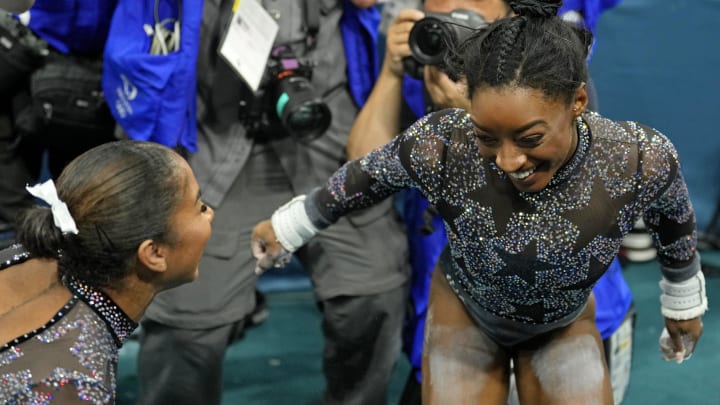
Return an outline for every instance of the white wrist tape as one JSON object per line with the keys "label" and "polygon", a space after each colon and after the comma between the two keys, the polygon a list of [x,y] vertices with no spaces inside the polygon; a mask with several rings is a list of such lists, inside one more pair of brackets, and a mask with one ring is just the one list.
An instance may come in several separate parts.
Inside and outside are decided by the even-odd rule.
{"label": "white wrist tape", "polygon": [[302,246],[316,234],[318,230],[312,223],[306,212],[304,205],[306,195],[301,195],[296,197],[276,210],[271,217],[272,226],[278,241],[287,251],[294,252]]}
{"label": "white wrist tape", "polygon": [[687,320],[695,318],[702,315],[708,308],[704,276],[702,271],[698,271],[696,275],[685,281],[681,282],[671,282],[664,278],[659,283],[660,287],[663,292],[660,297],[661,305],[661,310],[664,317],[676,320]]}

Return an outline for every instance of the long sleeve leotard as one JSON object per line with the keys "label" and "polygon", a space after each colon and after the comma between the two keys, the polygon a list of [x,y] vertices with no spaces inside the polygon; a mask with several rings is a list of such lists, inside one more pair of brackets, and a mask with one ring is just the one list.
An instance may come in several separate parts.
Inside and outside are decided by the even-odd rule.
{"label": "long sleeve leotard", "polygon": [[618,253],[623,236],[629,232],[637,218],[642,215],[654,239],[664,276],[669,280],[684,281],[699,271],[699,260],[695,251],[696,239],[694,215],[674,147],[666,137],[657,131],[634,122],[616,122],[588,112],[577,123],[579,141],[575,154],[553,177],[546,188],[536,193],[518,192],[509,179],[493,162],[481,157],[467,113],[461,110],[443,110],[422,118],[391,142],[360,159],[347,163],[331,177],[327,185],[312,192],[306,201],[306,208],[317,226],[327,226],[349,211],[374,204],[402,188],[418,188],[440,212],[446,225],[452,259],[451,282],[483,310],[504,319],[529,324],[550,324],[578,311],[584,306],[594,284]]}

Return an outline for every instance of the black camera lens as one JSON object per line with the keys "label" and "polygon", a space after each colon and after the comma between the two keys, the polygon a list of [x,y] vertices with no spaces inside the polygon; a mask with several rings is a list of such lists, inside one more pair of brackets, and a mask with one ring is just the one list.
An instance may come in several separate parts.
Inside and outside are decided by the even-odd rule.
{"label": "black camera lens", "polygon": [[448,41],[453,41],[455,34],[440,20],[433,17],[427,17],[417,22],[411,30],[409,42],[412,54],[415,59],[422,64],[427,65],[436,65],[442,62],[446,54],[448,47]]}
{"label": "black camera lens", "polygon": [[325,122],[327,121],[328,113],[326,106],[322,103],[307,103],[309,104],[299,106],[289,113],[287,120],[287,125],[293,132],[300,133],[310,133],[317,132],[321,133],[325,131]]}
{"label": "black camera lens", "polygon": [[305,140],[311,140],[323,134],[329,128],[332,115],[326,103],[316,96],[311,84],[307,78],[297,75],[291,75],[281,78],[277,84],[275,108],[278,117],[283,125],[292,135]]}
{"label": "black camera lens", "polygon": [[409,45],[411,52],[411,60],[403,61],[405,71],[413,77],[422,78],[423,65],[434,65],[444,69],[445,58],[448,52],[459,45],[473,33],[485,28],[488,24],[481,15],[471,10],[457,9],[447,13],[426,13],[426,17],[416,22],[410,32],[409,39]]}

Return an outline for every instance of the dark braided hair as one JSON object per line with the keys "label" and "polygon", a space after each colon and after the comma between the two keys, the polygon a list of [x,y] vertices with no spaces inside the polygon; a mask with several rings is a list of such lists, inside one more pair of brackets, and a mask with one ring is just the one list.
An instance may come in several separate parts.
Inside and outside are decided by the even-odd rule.
{"label": "dark braided hair", "polygon": [[507,2],[517,16],[498,20],[486,28],[472,35],[449,54],[447,62],[450,77],[466,79],[469,97],[479,88],[513,86],[525,87],[540,90],[549,98],[562,100],[569,104],[573,99],[578,86],[587,81],[586,57],[592,37],[588,31],[565,22],[556,15],[562,2],[558,0],[511,0]]}
{"label": "dark braided hair", "polygon": [[150,239],[163,243],[173,243],[175,237],[171,229],[170,219],[180,200],[185,186],[180,169],[181,157],[170,149],[155,143],[132,141],[118,141],[101,145],[86,152],[75,159],[65,168],[56,182],[59,198],[66,203],[79,231],[78,235],[64,234],[54,225],[52,213],[48,207],[36,206],[20,214],[17,221],[17,239],[34,257],[57,258],[61,276],[70,276],[95,287],[112,287],[127,274],[135,263],[137,248],[145,240]]}

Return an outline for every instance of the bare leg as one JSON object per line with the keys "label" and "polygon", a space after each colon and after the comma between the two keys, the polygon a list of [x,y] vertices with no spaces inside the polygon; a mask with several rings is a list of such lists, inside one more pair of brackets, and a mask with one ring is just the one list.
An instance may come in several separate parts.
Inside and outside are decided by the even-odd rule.
{"label": "bare leg", "polygon": [[517,349],[514,368],[520,401],[522,405],[535,404],[545,404],[560,405],[565,404],[612,405],[613,399],[611,386],[601,338],[595,323],[595,300],[592,294],[589,303],[581,315],[572,324],[522,345]]}
{"label": "bare leg", "polygon": [[426,322],[422,371],[422,399],[423,404],[505,404],[507,400],[509,373],[509,357],[507,353],[480,330],[467,313],[463,304],[449,286],[441,271],[436,267],[433,275],[430,292],[428,314]]}

